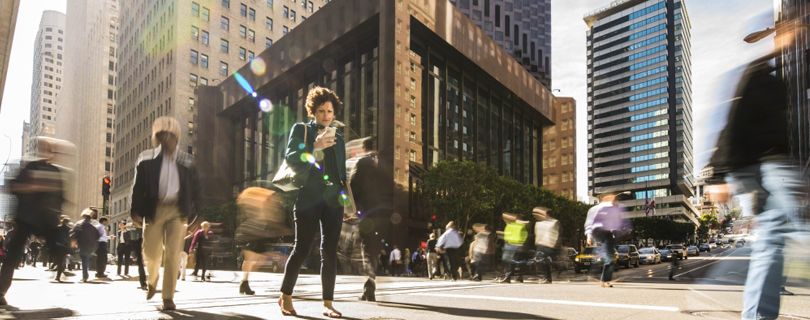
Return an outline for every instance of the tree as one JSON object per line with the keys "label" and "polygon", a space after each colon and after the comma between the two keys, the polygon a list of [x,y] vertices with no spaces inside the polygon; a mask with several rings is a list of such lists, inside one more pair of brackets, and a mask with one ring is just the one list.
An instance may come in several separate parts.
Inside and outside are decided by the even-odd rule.
{"label": "tree", "polygon": [[427,204],[432,213],[437,215],[444,222],[452,220],[457,222],[459,226],[467,230],[471,220],[486,221],[493,209],[495,198],[495,194],[491,188],[497,177],[493,169],[487,166],[467,161],[442,161],[428,171],[422,178],[422,193]]}
{"label": "tree", "polygon": [[698,228],[698,237],[705,240],[709,238],[708,237],[710,230],[715,230],[719,228],[720,224],[718,220],[716,215],[709,213],[705,213],[699,217],[700,226]]}

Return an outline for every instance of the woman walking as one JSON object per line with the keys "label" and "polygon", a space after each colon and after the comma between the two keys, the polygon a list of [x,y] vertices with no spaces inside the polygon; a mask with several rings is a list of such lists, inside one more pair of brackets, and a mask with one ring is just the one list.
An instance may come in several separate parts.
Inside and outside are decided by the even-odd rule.
{"label": "woman walking", "polygon": [[340,106],[340,100],[334,92],[327,88],[315,87],[309,91],[306,102],[306,109],[309,117],[315,119],[307,123],[297,123],[292,127],[285,158],[287,165],[295,171],[297,177],[307,177],[297,197],[294,208],[295,220],[295,246],[287,262],[281,290],[282,294],[278,302],[283,315],[297,315],[292,303],[292,294],[302,264],[307,257],[319,225],[321,226],[321,276],[324,308],[323,315],[332,318],[339,318],[343,316],[332,305],[335,284],[337,247],[341,229],[343,214],[342,200],[346,183],[345,148],[343,137],[333,125],[336,111]]}

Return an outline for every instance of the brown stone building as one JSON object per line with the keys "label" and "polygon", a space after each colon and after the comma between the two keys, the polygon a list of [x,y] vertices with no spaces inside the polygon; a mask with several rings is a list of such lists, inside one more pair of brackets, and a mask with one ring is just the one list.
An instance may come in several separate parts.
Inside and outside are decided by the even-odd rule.
{"label": "brown stone building", "polygon": [[576,186],[576,131],[575,127],[576,115],[576,101],[570,97],[555,97],[553,101],[552,114],[552,119],[555,125],[543,129],[543,188],[553,191],[572,200],[576,200],[577,191]]}

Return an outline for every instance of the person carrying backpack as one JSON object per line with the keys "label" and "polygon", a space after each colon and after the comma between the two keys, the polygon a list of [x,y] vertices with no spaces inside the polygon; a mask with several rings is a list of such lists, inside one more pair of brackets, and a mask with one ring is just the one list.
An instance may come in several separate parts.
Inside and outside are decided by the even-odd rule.
{"label": "person carrying backpack", "polygon": [[84,220],[82,222],[75,225],[71,233],[71,237],[74,248],[78,247],[82,263],[82,282],[87,282],[89,275],[89,267],[92,255],[97,251],[100,234],[97,227],[92,224],[93,209],[87,208],[82,211],[81,216]]}

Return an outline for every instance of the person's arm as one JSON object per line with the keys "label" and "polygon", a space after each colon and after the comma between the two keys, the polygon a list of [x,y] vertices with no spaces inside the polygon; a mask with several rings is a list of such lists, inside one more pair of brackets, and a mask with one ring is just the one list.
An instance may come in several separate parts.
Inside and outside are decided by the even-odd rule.
{"label": "person's arm", "polygon": [[201,195],[199,179],[198,173],[195,166],[193,162],[192,162],[189,168],[190,175],[189,180],[191,189],[192,203],[191,208],[192,212],[187,213],[190,215],[187,218],[187,225],[193,227],[197,224],[199,208],[201,204]]}
{"label": "person's arm", "polygon": [[140,226],[143,222],[143,204],[144,204],[147,192],[145,162],[139,159],[136,165],[134,174],[135,180],[132,189],[130,204],[130,216],[135,226]]}
{"label": "person's arm", "polygon": [[[307,132],[307,124],[297,123],[292,126],[285,154],[285,160],[288,166],[297,173],[300,173],[308,168],[307,163],[302,159],[302,155],[305,153],[313,154],[313,147],[307,144],[305,140],[305,135],[315,134],[315,132]],[[303,148],[299,147],[303,145]]]}
{"label": "person's arm", "polygon": [[594,222],[597,211],[598,213],[598,208],[596,208],[600,205],[596,205],[598,206],[593,207],[589,210],[587,214],[586,219],[584,226],[586,238],[587,238],[587,242],[589,245],[592,244],[592,230],[593,232],[592,226]]}
{"label": "person's arm", "polygon": [[503,221],[508,224],[509,223],[514,222],[517,220],[517,216],[513,214],[509,213],[503,213],[502,216]]}

